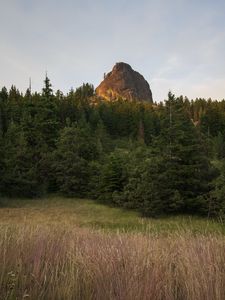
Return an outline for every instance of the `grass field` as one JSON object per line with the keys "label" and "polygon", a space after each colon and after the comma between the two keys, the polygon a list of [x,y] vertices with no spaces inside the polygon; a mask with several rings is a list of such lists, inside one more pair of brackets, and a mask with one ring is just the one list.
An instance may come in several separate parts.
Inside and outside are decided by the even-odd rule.
{"label": "grass field", "polygon": [[132,232],[138,232],[156,234],[169,234],[182,231],[187,231],[194,234],[225,233],[225,225],[220,222],[192,216],[177,216],[158,219],[154,219],[142,218],[138,212],[125,210],[124,209],[109,207],[105,205],[97,203],[93,200],[79,199],[62,198],[55,196],[44,199],[27,200],[15,199],[11,200],[3,199],[1,201],[3,208],[0,209],[0,224],[21,225],[21,224],[32,225],[38,225],[42,224],[49,225],[71,226],[82,227],[107,231]]}
{"label": "grass field", "polygon": [[225,299],[225,225],[215,221],[193,217],[183,216],[160,219],[151,219],[141,218],[137,212],[108,207],[90,200],[68,199],[53,196],[45,199],[29,200],[1,200],[0,217],[0,299],[119,299],[123,300],[148,299],[189,299],[193,300],[200,299]]}

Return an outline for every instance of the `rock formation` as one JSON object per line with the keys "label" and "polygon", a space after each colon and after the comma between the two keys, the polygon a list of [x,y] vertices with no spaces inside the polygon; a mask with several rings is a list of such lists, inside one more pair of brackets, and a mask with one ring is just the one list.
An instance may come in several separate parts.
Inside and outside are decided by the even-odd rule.
{"label": "rock formation", "polygon": [[133,100],[153,102],[152,97],[152,93],[150,87],[148,83],[141,74],[133,70],[130,65],[122,62],[118,62],[120,63],[116,63],[111,72],[109,72],[105,77],[104,75],[104,79],[96,89],[96,94],[101,97],[107,100],[114,100],[120,98],[131,100]]}

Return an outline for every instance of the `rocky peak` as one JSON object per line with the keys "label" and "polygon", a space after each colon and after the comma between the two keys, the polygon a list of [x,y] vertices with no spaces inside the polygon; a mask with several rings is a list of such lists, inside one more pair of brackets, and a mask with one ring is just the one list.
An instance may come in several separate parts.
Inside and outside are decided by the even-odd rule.
{"label": "rocky peak", "polygon": [[101,97],[107,100],[114,100],[118,98],[122,98],[130,100],[134,100],[143,101],[153,102],[152,97],[152,93],[150,87],[148,83],[141,74],[133,70],[129,64],[122,62],[118,62],[120,63],[116,63],[111,72],[109,72],[105,77],[104,75],[104,79],[96,89],[96,93]]}
{"label": "rocky peak", "polygon": [[128,71],[133,71],[133,70],[129,64],[123,62],[119,62],[115,64],[112,70],[114,72],[119,71],[123,71],[121,70],[125,71],[127,70]]}

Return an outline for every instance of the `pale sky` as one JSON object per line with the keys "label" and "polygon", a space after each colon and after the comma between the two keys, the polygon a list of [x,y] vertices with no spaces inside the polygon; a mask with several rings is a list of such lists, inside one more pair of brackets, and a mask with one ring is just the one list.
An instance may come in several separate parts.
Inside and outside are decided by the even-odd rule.
{"label": "pale sky", "polygon": [[29,77],[31,77],[33,91],[41,91],[46,70],[55,91],[59,89],[66,93],[71,87],[76,88],[84,82],[92,83],[96,87],[103,78],[103,74],[109,72],[115,63],[122,61],[130,64],[135,70],[140,72],[150,84],[155,102],[165,99],[169,90],[178,95],[182,94],[191,98],[202,97],[215,99],[219,100],[225,98],[225,0],[104,0],[0,0],[1,7],[0,28],[0,87],[4,86],[8,88],[13,84],[23,92],[29,86]]}

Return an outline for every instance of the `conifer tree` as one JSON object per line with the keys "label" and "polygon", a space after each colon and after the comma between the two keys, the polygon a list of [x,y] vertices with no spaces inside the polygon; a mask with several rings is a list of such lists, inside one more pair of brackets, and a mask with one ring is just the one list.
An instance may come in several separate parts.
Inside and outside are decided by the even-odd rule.
{"label": "conifer tree", "polygon": [[89,132],[89,129],[84,127],[80,128],[74,125],[70,127],[65,127],[61,132],[57,144],[57,148],[55,152],[54,166],[56,179],[58,183],[60,191],[68,195],[77,196],[81,197],[87,195],[88,191],[88,186],[90,177],[89,166],[89,162],[95,160],[98,156],[97,149],[97,145],[95,141],[91,136]]}
{"label": "conifer tree", "polygon": [[140,209],[144,215],[155,216],[162,214],[177,213],[207,213],[208,203],[208,195],[213,174],[212,169],[201,144],[201,138],[198,131],[194,126],[184,108],[183,102],[183,98],[176,98],[170,92],[169,98],[165,106],[164,113],[161,117],[162,121],[161,130],[159,137],[155,139],[155,145],[152,149],[152,154],[146,159],[144,164],[139,164],[135,167],[129,178],[128,183],[124,189],[125,205]]}
{"label": "conifer tree", "polygon": [[44,86],[42,90],[42,95],[48,99],[50,99],[53,95],[52,84],[51,86],[50,80],[47,75],[47,73],[44,81]]}
{"label": "conifer tree", "polygon": [[[211,173],[212,168],[202,146],[201,137],[197,129],[193,124],[184,108],[183,102],[183,98],[175,98],[175,96],[169,93],[168,101],[166,101],[166,114],[162,122],[162,130],[159,139],[159,148],[164,160],[165,172],[165,176],[167,179],[167,184],[173,192],[178,191],[183,202],[180,207],[175,210],[176,211],[194,212],[201,211],[204,205],[204,196],[210,191],[210,183],[212,172]],[[168,198],[168,206],[171,206],[171,199]]]}
{"label": "conifer tree", "polygon": [[[128,152],[121,149],[117,149],[106,157],[106,161],[103,166],[101,173],[100,180],[99,193],[99,199],[110,202],[114,202],[118,205],[123,206],[123,201],[121,202],[119,195],[123,196],[123,189],[127,182],[127,170],[126,166],[128,157]],[[116,199],[113,197],[116,196]]]}
{"label": "conifer tree", "polygon": [[37,164],[33,161],[32,156],[32,152],[28,145],[22,130],[21,128],[12,122],[9,127],[9,128],[5,137],[4,155],[4,159],[5,171],[3,179],[4,183],[3,192],[7,195],[17,197],[25,196],[26,197],[31,197],[40,195],[43,191],[43,186],[38,177],[37,168]]}
{"label": "conifer tree", "polygon": [[221,132],[219,131],[217,136],[215,137],[213,141],[214,147],[215,157],[218,159],[223,159],[225,156],[225,143],[224,138]]}
{"label": "conifer tree", "polygon": [[50,150],[54,149],[57,137],[58,137],[59,123],[57,113],[57,108],[50,81],[46,74],[46,77],[44,83],[45,84],[42,92],[42,96],[40,100],[41,101],[38,101],[37,113],[35,117],[35,121],[37,130],[41,133],[42,138],[45,142]]}
{"label": "conifer tree", "polygon": [[1,128],[0,129],[0,197],[1,195],[3,190],[4,182],[5,167],[4,160],[4,143],[3,134]]}
{"label": "conifer tree", "polygon": [[224,159],[219,162],[219,166],[217,166],[217,171],[219,171],[218,175],[213,182],[213,188],[208,199],[208,208],[207,213],[208,211],[208,216],[218,216],[224,220],[225,218],[225,161]]}

